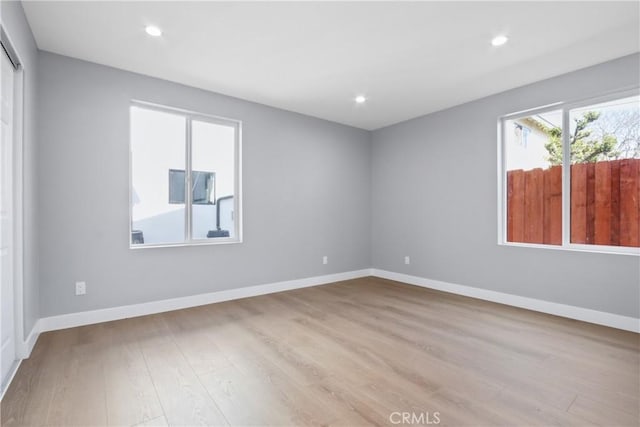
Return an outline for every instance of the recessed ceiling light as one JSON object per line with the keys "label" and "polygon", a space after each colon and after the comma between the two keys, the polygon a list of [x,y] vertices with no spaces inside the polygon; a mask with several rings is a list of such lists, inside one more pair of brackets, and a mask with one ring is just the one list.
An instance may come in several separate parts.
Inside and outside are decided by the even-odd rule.
{"label": "recessed ceiling light", "polygon": [[362,95],[360,95],[356,97],[355,100],[356,103],[361,104],[367,101],[366,97]]}
{"label": "recessed ceiling light", "polygon": [[158,37],[162,35],[162,32],[158,27],[149,25],[151,26],[146,26],[145,29],[146,33],[151,36]]}
{"label": "recessed ceiling light", "polygon": [[491,44],[494,46],[501,46],[507,43],[508,39],[509,38],[503,35],[498,35],[500,36],[497,36],[491,40]]}

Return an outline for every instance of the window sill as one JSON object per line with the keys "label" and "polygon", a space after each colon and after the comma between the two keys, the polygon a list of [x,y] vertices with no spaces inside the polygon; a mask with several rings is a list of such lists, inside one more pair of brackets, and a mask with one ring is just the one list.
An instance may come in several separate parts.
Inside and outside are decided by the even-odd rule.
{"label": "window sill", "polygon": [[623,255],[640,256],[640,248],[630,247],[603,246],[595,245],[581,245],[577,244],[561,245],[540,244],[509,242],[499,242],[499,246],[507,246],[528,248],[543,249],[559,250],[563,251],[582,252],[604,254]]}
{"label": "window sill", "polygon": [[159,248],[192,247],[199,246],[213,246],[220,245],[237,244],[242,243],[242,239],[232,238],[234,239],[217,239],[214,241],[207,240],[177,243],[148,244],[132,245],[130,243],[129,248],[133,250]]}

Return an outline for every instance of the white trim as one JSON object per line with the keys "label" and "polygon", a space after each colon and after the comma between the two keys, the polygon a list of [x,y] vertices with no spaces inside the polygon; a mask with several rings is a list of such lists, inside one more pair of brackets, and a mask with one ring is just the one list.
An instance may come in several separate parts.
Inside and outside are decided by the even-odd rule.
{"label": "white trim", "polygon": [[[4,50],[14,67],[13,104],[13,114],[11,150],[13,167],[12,174],[12,252],[14,315],[14,348],[16,360],[15,371],[11,372],[6,383],[8,387],[21,361],[22,343],[24,336],[24,197],[24,147],[25,69],[20,52],[16,51],[11,35],[1,19],[0,22],[0,37],[2,44],[0,50]],[[1,390],[3,395],[6,390]]]}
{"label": "white trim", "polygon": [[34,325],[29,335],[24,340],[20,345],[18,351],[19,351],[18,356],[21,359],[25,359],[29,358],[41,332],[41,321],[39,318]]}
{"label": "white trim", "polygon": [[574,306],[514,295],[468,286],[461,285],[378,269],[372,269],[372,276],[383,278],[422,287],[470,297],[554,315],[629,331],[640,333],[640,319]]}
{"label": "white trim", "polygon": [[565,251],[582,252],[617,255],[629,255],[636,256],[640,255],[640,248],[630,247],[607,246],[603,245],[592,245],[568,244],[564,246],[560,245],[516,242],[499,242],[498,244],[502,246],[507,246],[527,248],[545,249]]}
{"label": "white trim", "polygon": [[23,360],[29,358],[40,333],[40,320],[38,320],[32,329],[26,340],[18,342],[16,346],[16,353],[17,359],[11,370],[4,387],[0,392],[0,401],[1,401],[19,369]]}
{"label": "white trim", "polygon": [[554,102],[556,103],[549,104],[542,106],[533,108],[515,113],[500,116],[498,121],[511,121],[526,118],[533,115],[538,115],[549,112],[558,110],[562,110],[563,106],[567,104],[560,102]]}
{"label": "white trim", "polygon": [[507,200],[507,173],[505,165],[505,129],[504,120],[499,119],[497,123],[497,181],[498,185],[497,191],[498,195],[497,200],[498,224],[498,244],[501,244],[507,241],[507,213],[506,202],[502,202]]}
{"label": "white trim", "polygon": [[39,333],[49,331],[164,312],[261,295],[321,285],[369,276],[373,276],[446,292],[517,307],[629,331],[640,333],[640,319],[574,306],[525,297],[463,285],[456,284],[373,268],[266,284],[177,298],[83,312],[73,313],[43,318],[37,322],[24,345],[28,357],[38,337]]}
{"label": "white trim", "polygon": [[228,126],[230,121],[236,123],[238,128],[242,127],[242,120],[206,113],[196,111],[178,107],[170,106],[138,99],[130,99],[130,106],[139,106],[137,107],[148,109],[166,113],[187,116],[189,116],[194,119],[206,121]]}
{"label": "white trim", "polygon": [[15,83],[14,114],[15,129],[13,144],[13,242],[14,253],[13,258],[14,306],[16,357],[20,357],[18,345],[24,338],[24,142],[25,72],[24,67],[21,62],[15,73]]}
{"label": "white trim", "polygon": [[0,402],[4,397],[6,393],[6,392],[10,387],[11,383],[13,380],[16,374],[17,373],[22,361],[22,359],[16,359],[15,363],[12,366],[6,378],[8,379],[4,385],[0,384]]}
{"label": "white trim", "polygon": [[551,103],[506,114],[500,116],[500,119],[506,119],[511,120],[526,117],[533,114],[538,114],[556,109],[560,109],[565,107],[574,108],[589,105],[593,103],[600,103],[615,99],[619,97],[619,95],[629,94],[632,96],[639,93],[640,88],[636,83],[622,87],[606,91],[598,95],[586,98],[582,97],[572,98]]}
{"label": "white trim", "polygon": [[[569,109],[563,108],[562,112],[562,164],[561,201],[562,217],[561,221],[562,231],[562,247],[567,247],[570,242],[571,230],[571,156],[570,129]],[[507,203],[505,198],[505,204]]]}
{"label": "white trim", "polygon": [[600,104],[621,99],[640,95],[640,87],[637,85],[632,85],[622,89],[608,92],[598,96],[571,101],[563,103],[567,111]]}
{"label": "white trim", "polygon": [[[191,117],[187,115],[185,117],[185,175],[184,183],[185,189],[185,207],[184,211],[185,219],[185,226],[184,243],[188,245],[192,242],[192,225],[193,217],[192,213],[193,209],[192,202],[193,191],[192,184],[192,121]],[[217,195],[214,190],[214,200]],[[129,246],[133,246],[131,241]],[[144,247],[144,244],[138,246]],[[133,187],[133,180],[131,183]],[[214,184],[214,188],[215,189],[216,184]],[[216,178],[214,177],[214,183]]]}
{"label": "white trim", "polygon": [[243,243],[242,241],[234,238],[217,238],[213,239],[207,239],[195,240],[190,242],[170,243],[162,243],[154,244],[152,243],[148,244],[130,245],[129,249],[135,251],[143,249],[164,248],[186,247],[197,246],[208,246],[232,244],[239,244]]}
{"label": "white trim", "polygon": [[40,332],[56,330],[110,321],[159,313],[232,300],[321,285],[358,278],[371,276],[371,269],[360,270],[305,278],[226,290],[209,293],[143,303],[103,309],[53,316],[40,319]]}

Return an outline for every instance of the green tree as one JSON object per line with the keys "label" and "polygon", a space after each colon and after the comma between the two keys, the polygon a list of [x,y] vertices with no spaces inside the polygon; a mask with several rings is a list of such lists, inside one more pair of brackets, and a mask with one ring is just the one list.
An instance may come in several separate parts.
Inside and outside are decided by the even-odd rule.
{"label": "green tree", "polygon": [[[574,119],[575,124],[575,128],[570,136],[571,158],[571,163],[588,163],[617,157],[619,153],[615,149],[617,145],[617,138],[611,134],[603,134],[598,138],[592,137],[592,131],[589,126],[600,118],[600,112],[592,111],[583,113],[582,117]],[[545,127],[544,131],[549,135],[549,142],[544,145],[549,154],[548,159],[552,165],[562,165],[562,130],[558,127]]]}

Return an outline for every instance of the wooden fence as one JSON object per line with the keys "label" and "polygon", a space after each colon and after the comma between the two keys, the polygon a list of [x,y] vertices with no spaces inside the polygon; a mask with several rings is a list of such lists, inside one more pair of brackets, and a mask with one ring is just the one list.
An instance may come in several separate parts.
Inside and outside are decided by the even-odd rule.
{"label": "wooden fence", "polygon": [[[571,165],[571,242],[576,243],[636,247],[640,246],[640,158]],[[507,240],[512,242],[556,244],[562,244],[562,166],[554,166],[548,169],[517,170],[507,171]]]}

